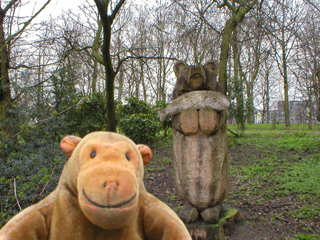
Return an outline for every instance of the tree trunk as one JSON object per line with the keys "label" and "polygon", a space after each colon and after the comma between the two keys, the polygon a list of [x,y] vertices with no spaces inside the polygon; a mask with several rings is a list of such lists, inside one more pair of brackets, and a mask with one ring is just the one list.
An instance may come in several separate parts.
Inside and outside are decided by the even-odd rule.
{"label": "tree trunk", "polygon": [[312,116],[313,118],[312,109],[312,103],[311,105],[312,98],[310,94],[309,93],[308,108],[308,117],[307,115],[308,121],[308,126],[309,130],[312,130],[313,129],[312,124]]}
{"label": "tree trunk", "polygon": [[105,95],[106,93],[107,121],[107,130],[112,132],[116,132],[116,124],[117,126],[115,111],[114,91],[114,87],[115,73],[113,69],[110,52],[111,29],[111,26],[108,22],[107,27],[104,27],[104,43],[102,47],[103,52],[103,56],[105,64],[106,78],[106,88]]}
{"label": "tree trunk", "polygon": [[134,79],[135,83],[135,97],[139,99],[140,93],[140,85],[141,77],[141,73],[140,73],[137,75],[139,76]]}
{"label": "tree trunk", "polygon": [[119,11],[125,0],[120,0],[116,5],[110,16],[108,14],[108,9],[110,1],[106,0],[95,0],[96,5],[100,16],[103,28],[103,43],[102,48],[104,67],[105,65],[106,83],[106,88],[105,95],[106,93],[107,121],[107,130],[112,132],[116,132],[116,128],[117,124],[116,117],[114,94],[114,88],[115,72],[113,69],[113,67],[110,50],[111,40],[111,32],[112,24],[116,16]]}
{"label": "tree trunk", "polygon": [[288,83],[287,66],[285,54],[286,53],[284,47],[285,47],[284,45],[282,46],[283,50],[283,74],[284,92],[284,109],[285,125],[286,127],[290,127],[290,115],[289,110],[290,112],[289,105],[289,87]]}
{"label": "tree trunk", "polygon": [[268,70],[266,77],[266,93],[265,97],[266,105],[267,119],[267,123],[268,123],[272,122],[270,120],[270,97],[269,93],[270,95],[270,89],[269,76],[269,72]]}
{"label": "tree trunk", "polygon": [[221,48],[220,58],[219,73],[219,82],[221,85],[223,89],[223,93],[226,94],[227,92],[227,63],[229,55],[229,47],[232,34],[233,30],[235,27],[233,23],[232,24],[232,19],[229,19],[226,23],[226,25],[223,31],[222,37]]}
{"label": "tree trunk", "polygon": [[[281,28],[281,39],[282,59],[282,67],[283,75],[282,73],[283,78],[284,90],[284,109],[285,125],[286,127],[290,127],[289,99],[289,87],[288,83],[287,64],[287,57],[285,33],[285,29],[283,28]],[[282,23],[284,27],[285,17],[285,12],[283,7],[282,9],[283,13],[282,14]]]}
{"label": "tree trunk", "polygon": [[227,93],[227,62],[228,60],[230,43],[233,31],[243,20],[245,16],[254,6],[257,2],[259,0],[253,0],[252,3],[245,5],[239,7],[226,22],[224,29],[222,33],[222,40],[220,49],[221,51],[220,55],[219,76],[219,82],[221,85],[225,94]]}
{"label": "tree trunk", "polygon": [[318,83],[317,92],[317,98],[318,96],[317,103],[317,119],[320,123],[320,68],[317,72]]}
{"label": "tree trunk", "polygon": [[247,111],[247,123],[251,124],[254,123],[254,98],[253,94],[254,90],[254,82],[255,82],[259,71],[260,65],[260,55],[261,57],[260,50],[260,38],[259,40],[256,46],[255,45],[254,56],[254,68],[249,75],[250,77],[249,81],[247,81],[247,105],[246,103]]}
{"label": "tree trunk", "polygon": [[247,123],[249,124],[253,124],[254,122],[254,111],[253,94],[253,82],[249,82],[247,89],[247,99],[246,103],[247,113]]}
{"label": "tree trunk", "polygon": [[[163,61],[163,67],[162,72],[163,70],[162,76],[162,80],[161,93],[161,97],[160,101],[165,102],[166,102],[166,94],[165,90],[166,78],[166,66],[165,59],[161,60]],[[163,55],[164,57],[164,52]]]}
{"label": "tree trunk", "polygon": [[96,87],[97,87],[98,73],[98,61],[95,59],[93,59],[94,64],[93,66],[92,81],[92,93],[96,93],[97,92]]}
{"label": "tree trunk", "polygon": [[166,79],[166,67],[165,60],[161,58],[165,57],[164,56],[164,45],[163,34],[164,33],[160,32],[160,55],[161,59],[159,59],[159,76],[157,94],[157,101],[165,101],[166,99],[165,87]]}
{"label": "tree trunk", "polygon": [[270,87],[269,78],[270,71],[271,70],[267,69],[265,79],[265,85],[263,89],[263,104],[262,119],[262,123],[271,123],[270,118],[270,94],[269,96],[270,91]]}
{"label": "tree trunk", "polygon": [[119,82],[118,93],[118,97],[117,102],[120,103],[122,102],[123,89],[124,77],[124,72],[122,66],[119,70],[119,79],[118,77]]}
{"label": "tree trunk", "polygon": [[238,50],[237,35],[237,31],[238,30],[234,29],[232,41],[231,45],[232,45],[233,52],[234,68],[234,84],[236,100],[236,120],[238,127],[241,131],[245,130],[245,122],[244,109],[243,88],[243,80],[240,67],[241,62],[240,61],[240,54]]}
{"label": "tree trunk", "polygon": [[0,122],[2,126],[1,126],[0,130],[2,130],[6,133],[4,134],[7,135],[10,127],[5,124],[6,121],[9,116],[10,109],[12,108],[12,101],[10,85],[9,72],[9,56],[8,49],[4,32],[4,28],[3,24],[4,24],[5,13],[1,8],[0,10]]}
{"label": "tree trunk", "polygon": [[36,103],[38,111],[41,111],[44,100],[42,99],[44,98],[43,93],[43,87],[41,83],[43,80],[44,73],[44,69],[45,68],[41,67],[42,63],[42,57],[39,51],[38,60],[38,64],[39,66],[37,70],[38,70],[37,74],[37,80],[38,86],[36,88],[37,104]]}
{"label": "tree trunk", "polygon": [[139,58],[140,72],[140,80],[142,85],[143,91],[144,102],[145,101],[147,101],[147,95],[145,82],[144,73],[144,64],[142,60],[140,59]]}

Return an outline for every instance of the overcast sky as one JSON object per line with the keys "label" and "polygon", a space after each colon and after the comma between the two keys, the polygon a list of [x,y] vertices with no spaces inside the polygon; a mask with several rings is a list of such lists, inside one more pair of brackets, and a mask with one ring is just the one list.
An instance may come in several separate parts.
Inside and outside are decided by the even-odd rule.
{"label": "overcast sky", "polygon": [[[82,5],[87,1],[85,0],[51,0],[51,1],[44,11],[41,12],[38,17],[41,19],[45,19],[48,18],[51,14],[53,18],[54,17],[59,16],[63,11],[64,10],[71,9],[74,11],[79,11],[79,7],[78,6]],[[27,6],[22,8],[23,14],[30,15],[34,12],[38,11],[43,5],[46,1],[42,0],[30,0],[30,2]],[[147,3],[154,2],[153,0],[131,0],[137,3]],[[94,4],[94,0],[88,0],[88,2]]]}
{"label": "overcast sky", "polygon": [[[62,12],[63,10],[72,9],[77,12],[79,9],[78,7],[86,2],[86,0],[51,0],[51,1],[47,7],[39,14],[38,18],[42,19],[46,19],[47,18],[51,15],[54,17],[59,16]],[[34,12],[38,11],[43,5],[45,1],[43,0],[30,0],[29,4],[28,4],[21,9],[22,12],[23,10],[23,14],[30,15]],[[87,0],[90,2],[94,3],[94,0]]]}

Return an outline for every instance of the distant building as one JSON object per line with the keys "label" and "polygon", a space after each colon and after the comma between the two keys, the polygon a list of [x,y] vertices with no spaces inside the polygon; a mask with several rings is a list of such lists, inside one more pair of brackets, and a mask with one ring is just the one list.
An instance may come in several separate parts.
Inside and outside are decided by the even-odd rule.
{"label": "distant building", "polygon": [[[312,123],[317,123],[315,115],[316,115],[315,104],[311,104],[311,113],[310,110],[309,103],[306,99],[302,101],[289,101],[289,107],[290,123],[299,124],[306,124],[308,123],[310,114],[311,114],[311,119]],[[284,110],[284,101],[278,101],[277,104],[277,109],[271,110],[270,109],[269,116],[269,123],[277,122],[282,124],[285,123]],[[268,123],[266,118],[267,118],[266,113],[264,117],[264,123]]]}

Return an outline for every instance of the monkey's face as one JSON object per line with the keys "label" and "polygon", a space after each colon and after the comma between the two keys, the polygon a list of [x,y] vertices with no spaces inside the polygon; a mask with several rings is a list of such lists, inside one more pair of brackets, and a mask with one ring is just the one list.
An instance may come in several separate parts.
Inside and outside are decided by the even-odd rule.
{"label": "monkey's face", "polygon": [[88,135],[82,139],[74,136],[67,136],[61,141],[60,146],[62,150],[69,158],[66,167],[68,174],[62,177],[71,189],[75,188],[74,193],[77,195],[80,208],[86,217],[94,224],[105,229],[115,229],[120,228],[127,224],[138,213],[140,191],[144,191],[143,179],[144,165],[150,162],[152,155],[151,149],[145,145],[137,145],[125,136],[119,134],[108,132],[95,132]]}
{"label": "monkey's face", "polygon": [[93,139],[83,146],[80,153],[80,171],[77,180],[78,196],[81,209],[88,219],[96,225],[106,229],[113,229],[121,227],[127,223],[133,216],[138,205],[139,193],[138,169],[142,162],[137,150],[127,142],[108,143],[99,139]]}

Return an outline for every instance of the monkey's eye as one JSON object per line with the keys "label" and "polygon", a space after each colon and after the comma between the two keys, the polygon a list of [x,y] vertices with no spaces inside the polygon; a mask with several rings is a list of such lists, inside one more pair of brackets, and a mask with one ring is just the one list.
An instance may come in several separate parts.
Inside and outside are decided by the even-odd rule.
{"label": "monkey's eye", "polygon": [[126,153],[125,156],[128,161],[130,161],[130,157],[128,153]]}
{"label": "monkey's eye", "polygon": [[90,153],[90,157],[93,158],[97,155],[96,151],[94,150]]}

